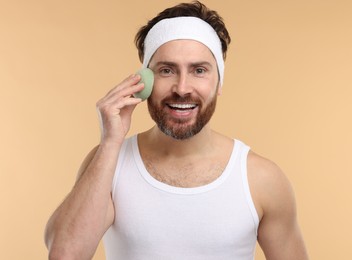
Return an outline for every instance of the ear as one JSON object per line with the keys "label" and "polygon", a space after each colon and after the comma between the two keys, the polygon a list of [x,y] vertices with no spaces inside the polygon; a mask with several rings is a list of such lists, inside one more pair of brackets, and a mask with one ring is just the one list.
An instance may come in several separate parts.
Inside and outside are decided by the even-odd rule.
{"label": "ear", "polygon": [[222,93],[222,85],[221,87],[220,82],[218,86],[217,94],[219,97]]}

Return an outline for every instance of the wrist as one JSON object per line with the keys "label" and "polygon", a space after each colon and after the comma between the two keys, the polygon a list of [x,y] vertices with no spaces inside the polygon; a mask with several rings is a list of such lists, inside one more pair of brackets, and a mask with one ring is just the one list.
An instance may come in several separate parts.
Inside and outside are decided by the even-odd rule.
{"label": "wrist", "polygon": [[111,148],[115,149],[121,147],[122,143],[123,143],[124,139],[112,138],[102,138],[99,145],[102,148],[107,148],[107,149]]}

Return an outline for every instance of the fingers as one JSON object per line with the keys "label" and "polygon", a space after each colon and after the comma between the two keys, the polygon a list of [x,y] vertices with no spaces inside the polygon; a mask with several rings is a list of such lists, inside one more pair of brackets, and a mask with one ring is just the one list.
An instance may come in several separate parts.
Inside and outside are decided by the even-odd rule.
{"label": "fingers", "polygon": [[96,104],[97,111],[99,115],[100,122],[102,134],[102,140],[111,140],[111,138],[120,140],[122,138],[126,135],[131,123],[131,116],[136,105],[142,102],[142,99],[133,97],[133,94],[140,91],[144,88],[144,83],[137,83],[141,80],[139,75],[131,75],[125,79],[115,87],[108,92],[104,97],[99,100]]}
{"label": "fingers", "polygon": [[138,83],[140,80],[140,75],[133,74],[128,77],[115,87],[108,92],[103,98],[99,100],[97,104],[108,102],[108,103],[112,102],[116,102],[118,100],[122,100],[126,98],[136,99],[132,96],[132,95],[137,92],[141,91],[144,87],[144,83]]}
{"label": "fingers", "polygon": [[[135,90],[130,88],[137,85],[137,83],[141,80],[140,75],[136,74],[133,74],[131,75],[125,79],[119,84],[109,91],[106,96],[109,96],[114,95],[118,92],[125,91],[123,94],[127,95],[131,95],[135,93],[135,92],[130,93],[128,94],[129,91],[127,90],[133,90],[131,91]],[[139,91],[138,89],[137,92]]]}
{"label": "fingers", "polygon": [[140,80],[140,75],[134,74],[126,78],[122,82],[112,89],[102,98],[96,103],[96,107],[100,110],[112,106],[116,109],[122,109],[123,107],[136,105],[143,101],[139,98],[133,98],[133,94],[140,91],[144,88],[144,83],[138,83]]}

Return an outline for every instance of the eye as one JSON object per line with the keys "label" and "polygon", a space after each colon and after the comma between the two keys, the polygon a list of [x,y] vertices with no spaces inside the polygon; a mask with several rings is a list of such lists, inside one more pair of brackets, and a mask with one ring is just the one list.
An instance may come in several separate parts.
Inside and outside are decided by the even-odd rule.
{"label": "eye", "polygon": [[165,75],[165,76],[169,75],[173,73],[171,69],[169,68],[168,68],[164,67],[166,68],[161,68],[159,71],[159,72],[161,75]]}
{"label": "eye", "polygon": [[195,70],[195,74],[200,75],[206,73],[206,69],[202,67],[197,67]]}

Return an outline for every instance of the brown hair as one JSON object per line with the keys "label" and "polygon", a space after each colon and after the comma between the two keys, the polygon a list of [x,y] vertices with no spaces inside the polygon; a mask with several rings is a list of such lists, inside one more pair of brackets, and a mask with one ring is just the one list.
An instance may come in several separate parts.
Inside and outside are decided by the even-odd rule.
{"label": "brown hair", "polygon": [[206,7],[205,5],[198,1],[194,1],[191,3],[182,3],[177,5],[173,7],[168,8],[161,12],[155,17],[149,21],[146,25],[140,28],[135,37],[135,43],[137,48],[140,61],[143,62],[144,54],[144,42],[147,35],[150,29],[158,22],[163,19],[184,16],[192,16],[197,17],[203,20],[212,26],[218,35],[221,42],[222,48],[223,57],[225,60],[228,46],[230,44],[231,40],[230,36],[226,28],[222,18],[217,12]]}

